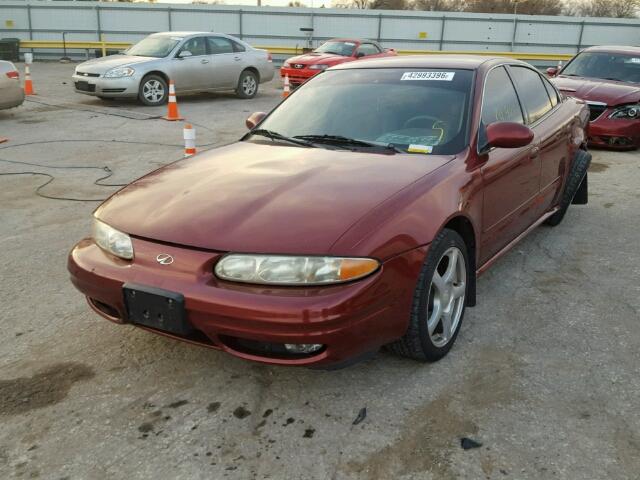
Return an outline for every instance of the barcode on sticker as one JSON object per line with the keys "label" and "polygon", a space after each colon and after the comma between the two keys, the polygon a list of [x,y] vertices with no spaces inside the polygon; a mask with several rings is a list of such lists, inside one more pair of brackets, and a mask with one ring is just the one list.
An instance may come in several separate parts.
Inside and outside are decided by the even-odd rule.
{"label": "barcode on sticker", "polygon": [[418,72],[406,72],[402,74],[401,80],[427,80],[448,81],[452,81],[456,72],[430,71],[420,71]]}

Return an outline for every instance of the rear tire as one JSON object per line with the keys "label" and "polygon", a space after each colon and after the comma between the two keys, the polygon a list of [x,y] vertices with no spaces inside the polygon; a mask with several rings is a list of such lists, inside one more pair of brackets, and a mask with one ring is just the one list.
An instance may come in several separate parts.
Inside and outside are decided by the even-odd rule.
{"label": "rear tire", "polygon": [[165,104],[168,98],[168,86],[166,80],[160,76],[155,74],[151,74],[144,77],[140,83],[138,97],[143,104],[149,106],[159,106]]}
{"label": "rear tire", "polygon": [[387,346],[388,350],[402,356],[423,361],[437,361],[446,355],[453,346],[461,326],[466,306],[466,295],[470,280],[468,250],[464,241],[458,233],[452,230],[444,229],[437,236],[432,243],[420,273],[415,290],[408,329],[402,338]]}
{"label": "rear tire", "polygon": [[250,99],[255,97],[258,91],[258,84],[259,86],[258,76],[254,72],[249,70],[246,70],[241,73],[236,90],[236,93],[239,98],[246,99]]}
{"label": "rear tire", "polygon": [[544,223],[550,226],[556,226],[561,223],[575,195],[579,188],[582,181],[586,178],[586,174],[591,160],[591,155],[587,152],[583,150],[579,150],[576,154],[573,165],[565,186],[559,206],[559,210],[548,218]]}

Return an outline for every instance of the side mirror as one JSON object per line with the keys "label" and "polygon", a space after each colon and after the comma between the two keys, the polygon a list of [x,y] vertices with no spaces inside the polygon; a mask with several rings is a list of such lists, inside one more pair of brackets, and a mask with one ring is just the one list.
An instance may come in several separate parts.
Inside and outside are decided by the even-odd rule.
{"label": "side mirror", "polygon": [[357,52],[356,54],[356,58],[361,58],[365,56],[365,53],[363,52]]}
{"label": "side mirror", "polygon": [[178,58],[185,58],[193,56],[191,52],[187,50],[183,50],[178,54]]}
{"label": "side mirror", "polygon": [[264,112],[255,112],[249,116],[246,120],[246,125],[249,130],[253,129],[265,118],[267,114]]}
{"label": "side mirror", "polygon": [[547,68],[546,73],[551,77],[555,77],[558,72],[558,68],[554,67],[549,67],[551,68]]}
{"label": "side mirror", "polygon": [[486,126],[487,141],[488,147],[505,148],[517,148],[524,147],[530,144],[534,137],[534,133],[528,126],[513,122],[496,122]]}

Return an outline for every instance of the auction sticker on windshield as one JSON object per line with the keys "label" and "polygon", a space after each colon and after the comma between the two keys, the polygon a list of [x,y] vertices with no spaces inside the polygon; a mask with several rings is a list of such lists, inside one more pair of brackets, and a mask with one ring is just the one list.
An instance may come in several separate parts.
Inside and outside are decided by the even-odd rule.
{"label": "auction sticker on windshield", "polygon": [[430,71],[421,71],[419,72],[404,72],[401,78],[402,81],[409,80],[427,80],[448,81],[452,81],[456,72]]}

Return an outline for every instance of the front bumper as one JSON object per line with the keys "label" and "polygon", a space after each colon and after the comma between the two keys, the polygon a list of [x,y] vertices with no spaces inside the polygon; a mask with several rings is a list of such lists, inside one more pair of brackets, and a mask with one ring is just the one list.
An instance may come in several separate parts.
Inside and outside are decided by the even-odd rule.
{"label": "front bumper", "polygon": [[[407,328],[416,280],[426,253],[426,247],[413,250],[385,261],[378,271],[365,279],[348,284],[320,287],[278,287],[247,285],[221,281],[214,276],[213,268],[221,253],[171,246],[134,238],[135,259],[131,262],[116,258],[104,252],[90,239],[85,239],[74,247],[68,258],[68,267],[73,285],[85,295],[96,312],[115,323],[128,323],[122,289],[124,283],[132,282],[184,294],[187,319],[197,332],[195,336],[181,337],[157,330],[147,329],[177,339],[221,350],[242,358],[270,364],[331,366],[365,354],[402,336]],[[310,343],[326,345],[319,353],[293,358],[237,346],[247,341],[259,344]],[[160,253],[168,253],[176,259],[170,266],[158,265],[155,257]]]}
{"label": "front bumper", "polygon": [[613,112],[613,108],[608,108],[596,119],[589,124],[589,146],[614,149],[619,150],[631,150],[640,147],[640,119],[612,119],[607,117]]}
{"label": "front bumper", "polygon": [[137,97],[139,86],[141,79],[136,75],[128,77],[114,78],[110,78],[86,76],[75,74],[72,77],[75,92],[88,95],[104,97]]}
{"label": "front bumper", "polygon": [[304,83],[314,76],[320,73],[323,70],[311,70],[306,67],[302,69],[280,67],[280,73],[281,79],[288,75],[290,84],[294,86],[298,86]]}

